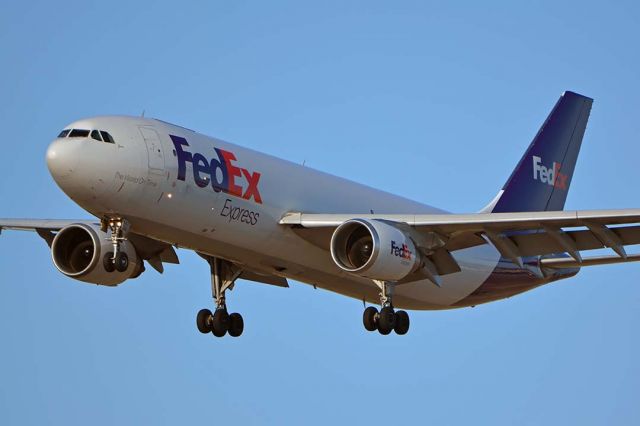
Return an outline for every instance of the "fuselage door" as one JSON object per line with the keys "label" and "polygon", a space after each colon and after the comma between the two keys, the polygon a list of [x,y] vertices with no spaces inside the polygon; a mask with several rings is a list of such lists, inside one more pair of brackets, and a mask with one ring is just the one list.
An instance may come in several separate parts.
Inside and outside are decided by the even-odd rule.
{"label": "fuselage door", "polygon": [[165,165],[164,160],[164,156],[161,142],[160,141],[158,133],[151,127],[139,127],[140,131],[142,135],[147,149],[148,157],[148,164],[150,172],[158,174],[163,174]]}

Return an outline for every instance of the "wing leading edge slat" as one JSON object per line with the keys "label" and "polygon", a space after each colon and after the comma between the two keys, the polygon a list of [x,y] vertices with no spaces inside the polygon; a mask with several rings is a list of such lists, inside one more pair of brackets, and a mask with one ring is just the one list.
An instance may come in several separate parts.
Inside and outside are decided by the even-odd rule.
{"label": "wing leading edge slat", "polygon": [[283,225],[298,225],[306,228],[327,227],[336,227],[345,221],[353,218],[368,219],[378,219],[404,223],[416,228],[427,228],[431,230],[442,230],[448,233],[467,231],[482,231],[485,227],[498,225],[513,230],[525,230],[539,227],[543,224],[554,225],[558,227],[575,227],[588,221],[597,224],[611,225],[633,223],[640,223],[640,209],[623,209],[619,210],[606,210],[543,212],[491,213],[465,214],[423,214],[417,215],[395,214],[313,214],[294,212],[285,214],[279,222]]}

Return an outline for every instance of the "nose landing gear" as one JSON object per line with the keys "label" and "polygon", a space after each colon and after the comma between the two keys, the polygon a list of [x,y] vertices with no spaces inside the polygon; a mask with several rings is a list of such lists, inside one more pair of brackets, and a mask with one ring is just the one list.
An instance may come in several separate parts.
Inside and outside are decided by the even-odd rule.
{"label": "nose landing gear", "polygon": [[104,254],[103,261],[104,269],[108,272],[112,272],[116,270],[119,272],[125,272],[129,266],[129,259],[126,253],[120,250],[120,246],[123,241],[126,241],[126,235],[129,231],[130,225],[125,219],[118,217],[112,217],[114,218],[102,219],[102,226],[105,230],[110,229],[111,233],[109,238],[113,246],[113,250]]}
{"label": "nose landing gear", "polygon": [[407,333],[410,326],[410,322],[408,314],[404,311],[395,311],[392,304],[392,297],[395,284],[390,282],[373,280],[380,289],[381,310],[380,311],[375,307],[371,306],[366,308],[363,315],[363,322],[364,326],[367,331],[373,331],[377,330],[381,335],[387,335],[394,331],[399,335],[403,335]]}
{"label": "nose landing gear", "polygon": [[213,314],[209,309],[203,309],[198,312],[196,319],[196,324],[199,331],[204,334],[211,332],[215,337],[222,337],[227,333],[232,337],[238,337],[243,333],[244,327],[244,322],[242,316],[238,313],[228,313],[225,295],[226,290],[233,288],[235,282],[242,272],[242,269],[227,261],[209,256],[203,256],[210,265],[212,294],[215,301],[216,308]]}

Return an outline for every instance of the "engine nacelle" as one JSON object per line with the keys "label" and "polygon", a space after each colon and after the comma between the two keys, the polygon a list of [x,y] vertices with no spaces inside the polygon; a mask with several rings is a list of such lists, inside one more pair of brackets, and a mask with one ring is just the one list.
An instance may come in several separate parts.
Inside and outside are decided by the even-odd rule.
{"label": "engine nacelle", "polygon": [[126,271],[122,272],[115,271],[107,272],[104,267],[103,259],[106,253],[113,252],[113,246],[108,239],[108,235],[97,226],[82,224],[71,224],[58,232],[53,240],[51,247],[52,259],[55,266],[60,272],[69,277],[88,283],[110,286],[116,286],[128,279],[138,277],[143,272],[143,263],[137,254],[133,245],[128,241],[122,241],[119,249],[126,253],[129,259],[129,265]]}
{"label": "engine nacelle", "polygon": [[421,263],[413,241],[401,230],[383,221],[376,220],[352,219],[343,223],[335,230],[331,240],[331,254],[334,261],[341,269],[360,276],[382,281],[399,281],[415,270]]}

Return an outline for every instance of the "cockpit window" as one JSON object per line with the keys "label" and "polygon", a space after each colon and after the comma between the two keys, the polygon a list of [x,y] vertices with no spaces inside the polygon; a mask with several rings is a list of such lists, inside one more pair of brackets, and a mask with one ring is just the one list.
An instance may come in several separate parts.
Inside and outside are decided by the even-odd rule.
{"label": "cockpit window", "polygon": [[111,143],[115,143],[114,139],[113,138],[108,132],[104,131],[100,131],[102,138],[104,141],[105,142]]}
{"label": "cockpit window", "polygon": [[88,137],[90,132],[89,130],[78,129],[74,129],[69,133],[68,137]]}
{"label": "cockpit window", "polygon": [[115,144],[115,142],[113,138],[108,132],[96,129],[92,130],[78,129],[66,129],[61,131],[57,138],[69,138],[80,137],[85,138],[90,136],[93,139],[102,142],[112,143]]}
{"label": "cockpit window", "polygon": [[102,141],[102,139],[98,130],[92,130],[90,135],[91,137],[92,138],[98,141]]}

